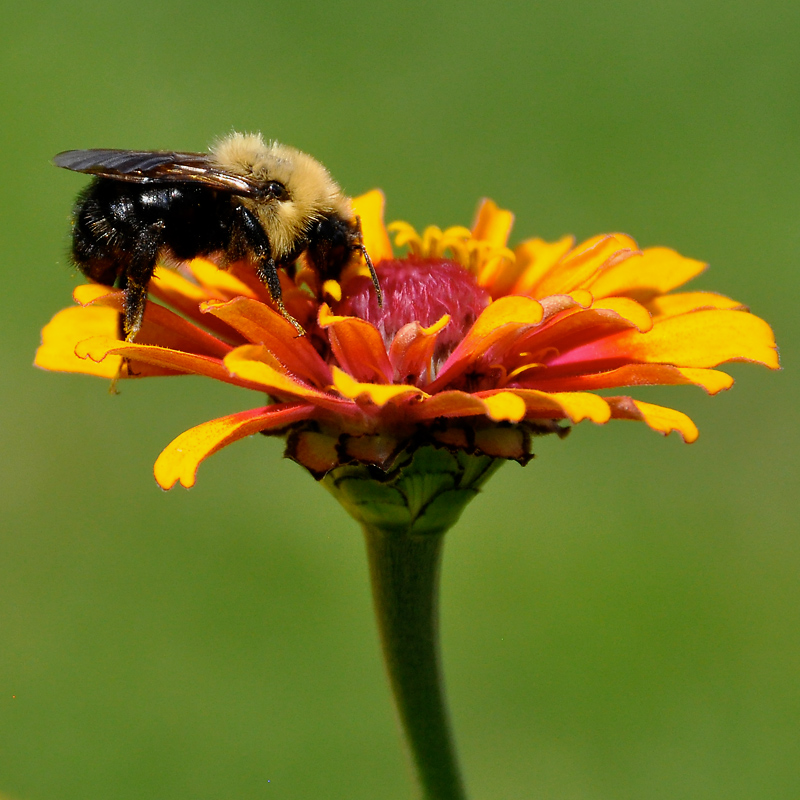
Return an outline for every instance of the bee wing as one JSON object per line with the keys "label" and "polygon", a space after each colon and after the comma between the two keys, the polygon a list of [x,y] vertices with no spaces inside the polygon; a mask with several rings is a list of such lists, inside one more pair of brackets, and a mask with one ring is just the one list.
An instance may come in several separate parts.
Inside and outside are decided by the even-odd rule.
{"label": "bee wing", "polygon": [[67,150],[55,156],[52,162],[57,166],[79,172],[125,181],[143,184],[152,183],[186,182],[199,183],[214,189],[247,196],[259,194],[263,189],[256,181],[223,170],[214,164],[206,154],[168,151],[138,151],[106,149]]}

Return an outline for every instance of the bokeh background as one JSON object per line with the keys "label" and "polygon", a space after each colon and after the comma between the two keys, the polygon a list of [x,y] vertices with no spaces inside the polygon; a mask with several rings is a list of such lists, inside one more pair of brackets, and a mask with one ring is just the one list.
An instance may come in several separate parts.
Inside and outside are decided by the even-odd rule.
{"label": "bokeh background", "polygon": [[481,800],[795,800],[800,794],[800,548],[797,421],[800,272],[800,5],[782,0],[696,0],[577,2],[233,2],[51,2],[4,5],[0,35],[2,292],[0,408],[0,791],[17,800],[284,798],[288,800],[402,800],[412,793],[373,626],[362,542],[354,524],[299,466],[281,459],[281,443],[254,436],[206,462],[194,490],[160,491],[150,470],[161,448],[187,427],[255,404],[245,392],[193,378],[127,382],[114,398],[103,380],[39,372],[30,365],[42,325],[69,300],[78,278],[66,259],[70,204],[84,180],[47,163],[60,149],[93,147],[200,149],[230,129],[258,130],[317,155],[352,195],[380,185],[388,194],[388,216],[421,225],[469,224],[478,198],[488,195],[517,212],[515,238],[626,230],[644,246],[668,245],[713,265],[693,286],[737,297],[773,324],[782,347],[783,372],[736,364],[734,390],[713,399],[689,387],[638,391],[638,397],[679,407],[697,420],[702,436],[692,447],[633,423],[578,426],[566,441],[543,441],[531,466],[505,466],[449,536],[443,580],[443,643],[453,717],[471,795]]}

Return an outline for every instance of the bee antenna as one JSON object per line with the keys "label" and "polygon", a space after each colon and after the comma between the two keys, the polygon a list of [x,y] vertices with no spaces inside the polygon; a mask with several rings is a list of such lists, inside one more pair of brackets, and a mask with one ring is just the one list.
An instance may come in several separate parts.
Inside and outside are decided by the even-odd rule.
{"label": "bee antenna", "polygon": [[379,307],[383,307],[383,295],[378,277],[376,271],[368,253],[364,245],[363,244],[358,246],[363,255],[369,269],[376,292]]}

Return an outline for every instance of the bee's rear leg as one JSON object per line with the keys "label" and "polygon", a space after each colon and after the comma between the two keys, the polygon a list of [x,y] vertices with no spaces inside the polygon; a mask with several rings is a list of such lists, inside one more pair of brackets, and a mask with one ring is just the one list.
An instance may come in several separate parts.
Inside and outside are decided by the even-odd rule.
{"label": "bee's rear leg", "polygon": [[129,263],[124,271],[125,277],[124,298],[124,317],[123,330],[126,342],[133,342],[141,327],[146,308],[148,285],[155,271],[158,249],[158,242],[150,239],[156,238],[143,232],[143,239],[137,252],[133,254]]}

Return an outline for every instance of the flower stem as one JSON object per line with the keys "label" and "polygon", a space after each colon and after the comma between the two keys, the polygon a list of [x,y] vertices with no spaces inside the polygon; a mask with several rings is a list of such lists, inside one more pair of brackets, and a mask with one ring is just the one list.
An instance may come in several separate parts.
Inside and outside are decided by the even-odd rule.
{"label": "flower stem", "polygon": [[459,770],[447,713],[439,650],[438,621],[438,589],[444,530],[418,534],[364,524],[374,603],[385,661],[401,722],[425,800],[466,800],[466,794]]}

